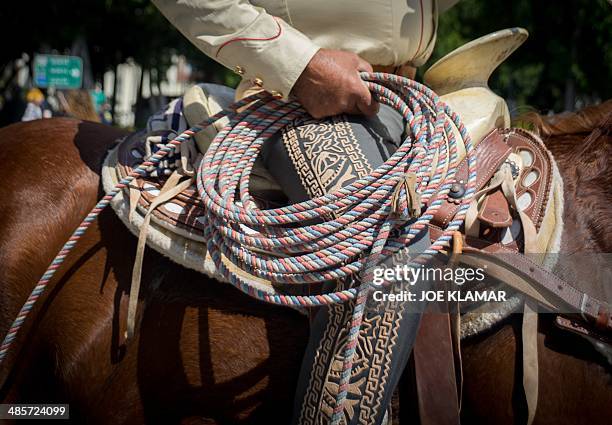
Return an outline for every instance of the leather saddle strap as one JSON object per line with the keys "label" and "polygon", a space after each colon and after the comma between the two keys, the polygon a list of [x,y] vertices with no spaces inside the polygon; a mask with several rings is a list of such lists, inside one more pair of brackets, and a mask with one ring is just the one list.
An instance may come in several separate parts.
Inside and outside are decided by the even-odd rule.
{"label": "leather saddle strap", "polygon": [[192,184],[194,178],[189,178],[179,183],[180,179],[184,177],[175,171],[168,179],[160,191],[160,193],[150,205],[141,226],[137,246],[137,250],[133,269],[128,306],[127,321],[127,340],[133,337],[135,328],[137,307],[140,289],[142,267],[149,225],[152,213],[157,207],[172,199]]}
{"label": "leather saddle strap", "polygon": [[[599,329],[612,331],[612,314],[609,304],[599,300],[575,288],[565,281],[534,262],[526,256],[519,253],[504,250],[496,253],[494,260],[501,263],[515,274],[529,282],[535,288],[543,288],[552,294],[566,304],[580,313],[583,319],[593,323]],[[466,246],[464,252],[481,254],[485,253],[490,254],[490,252],[486,252],[472,247]]]}
{"label": "leather saddle strap", "polygon": [[[498,264],[500,268],[509,271],[506,274],[511,281],[506,283],[522,291],[524,287],[528,295],[552,310],[558,310],[563,303],[579,312],[582,319],[595,325],[597,329],[607,332],[612,332],[612,310],[610,305],[577,289],[562,279],[533,261],[527,256],[499,245],[483,240],[465,236],[464,253],[478,255],[477,260],[488,260],[493,264]],[[443,234],[440,228],[430,225],[430,236],[433,240]],[[464,262],[470,258],[462,257],[461,261]]]}
{"label": "leather saddle strap", "polygon": [[421,425],[458,425],[460,421],[460,414],[457,388],[450,315],[446,313],[430,313],[423,315],[413,352],[414,358],[416,383],[418,398],[419,417]]}
{"label": "leather saddle strap", "polygon": [[[475,160],[478,165],[476,185],[474,189],[477,191],[481,190],[490,180],[507,158],[513,149],[504,142],[504,137],[497,128],[487,135],[475,148]],[[432,221],[433,225],[445,228],[449,221],[460,208],[460,204],[457,199],[452,199],[447,196],[443,201],[439,208],[434,214]],[[465,182],[468,178],[468,167],[467,158],[464,158],[459,164],[456,172],[455,179],[458,182]],[[431,198],[433,200],[438,198],[438,193]]]}
{"label": "leather saddle strap", "polygon": [[522,329],[523,375],[523,387],[527,403],[528,413],[527,425],[532,425],[537,408],[539,383],[538,352],[538,339],[537,328],[538,322],[537,307],[533,300],[525,300]]}

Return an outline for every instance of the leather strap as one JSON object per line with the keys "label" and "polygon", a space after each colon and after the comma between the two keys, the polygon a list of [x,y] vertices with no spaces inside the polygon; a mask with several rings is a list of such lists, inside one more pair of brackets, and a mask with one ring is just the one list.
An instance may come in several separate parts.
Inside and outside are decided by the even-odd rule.
{"label": "leather strap", "polygon": [[413,352],[415,368],[415,373],[420,421],[421,425],[459,425],[460,419],[458,397],[450,318],[449,314],[429,313],[423,315]]}
{"label": "leather strap", "polygon": [[173,198],[192,184],[193,180],[191,177],[181,182],[179,182],[183,176],[179,174],[175,171],[168,179],[162,188],[159,194],[151,204],[145,216],[141,227],[137,246],[137,250],[133,268],[131,285],[128,305],[126,338],[131,340],[134,335],[137,307],[140,289],[142,267],[149,225],[153,211],[159,206]]}
{"label": "leather strap", "polygon": [[522,329],[523,374],[523,386],[528,409],[527,425],[531,425],[535,417],[537,407],[539,382],[538,355],[538,337],[537,330],[538,322],[537,307],[532,300],[525,300]]}
{"label": "leather strap", "polygon": [[502,190],[499,188],[485,198],[477,218],[494,228],[503,228],[511,226],[513,220],[509,209],[507,200]]}
{"label": "leather strap", "polygon": [[451,333],[453,344],[453,354],[455,365],[455,369],[458,406],[459,413],[461,411],[463,391],[463,372],[461,348],[461,317],[460,304],[458,301],[455,306],[450,309],[449,317],[450,316]]}
{"label": "leather strap", "polygon": [[[605,332],[612,332],[612,310],[610,305],[579,290],[533,261],[529,257],[506,248],[500,245],[469,236],[465,237],[464,254],[477,254],[479,258],[501,266],[508,271],[509,280],[505,282],[520,290],[528,287],[532,288],[528,295],[552,310],[559,310],[565,304],[581,314],[582,319],[592,324],[597,328]],[[430,235],[432,239],[439,237],[442,233],[441,229],[430,225]]]}
{"label": "leather strap", "polygon": [[[543,288],[569,306],[578,311],[584,319],[594,324],[597,328],[612,331],[612,315],[609,304],[599,300],[575,288],[565,281],[534,262],[526,256],[512,251],[499,250],[493,260],[502,264],[521,278],[527,281],[535,288]],[[467,245],[464,249],[465,253],[491,254],[490,249],[480,250]]]}
{"label": "leather strap", "polygon": [[[474,190],[479,191],[490,180],[513,149],[504,142],[504,137],[498,130],[494,130],[475,147],[475,160],[478,165],[478,174]],[[431,223],[437,226],[444,228],[459,209],[460,205],[458,201],[447,196],[443,201],[440,207],[434,214]],[[455,177],[455,181],[461,184],[467,182],[469,169],[466,157],[459,164]],[[438,199],[438,193],[430,199]]]}

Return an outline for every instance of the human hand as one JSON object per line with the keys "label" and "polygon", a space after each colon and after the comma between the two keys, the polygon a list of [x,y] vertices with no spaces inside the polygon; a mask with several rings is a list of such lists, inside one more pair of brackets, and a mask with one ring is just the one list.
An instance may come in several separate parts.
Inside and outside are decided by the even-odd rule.
{"label": "human hand", "polygon": [[315,118],[322,118],[343,113],[373,115],[378,112],[379,105],[359,75],[359,71],[372,72],[372,66],[355,54],[338,50],[320,49],[313,57],[293,87],[292,93],[309,113]]}

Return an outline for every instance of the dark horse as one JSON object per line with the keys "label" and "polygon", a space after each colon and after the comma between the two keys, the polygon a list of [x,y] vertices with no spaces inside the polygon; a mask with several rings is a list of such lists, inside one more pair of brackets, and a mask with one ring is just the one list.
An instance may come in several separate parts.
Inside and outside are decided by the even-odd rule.
{"label": "dark horse", "polygon": [[[136,241],[111,210],[106,209],[70,255],[35,308],[0,371],[0,403],[34,402],[69,403],[71,418],[76,422],[126,424],[153,423],[288,423],[301,358],[307,340],[308,320],[296,312],[254,301],[234,289],[179,266],[149,249],[145,257],[138,333],[127,345],[123,339],[128,290]],[[0,128],[0,314],[0,333],[3,337],[23,302],[65,240],[101,195],[99,173],[105,153],[123,132],[94,123],[56,118]],[[570,116],[547,118],[538,124],[558,162],[565,184],[564,251],[612,252],[612,202],[612,167],[607,163],[612,154],[612,101]],[[605,359],[585,340],[555,328],[549,316],[542,315],[539,328],[540,396],[535,423],[574,424],[608,423],[612,413],[611,369]],[[464,423],[511,424],[525,420],[525,406],[520,383],[520,320],[512,317],[485,334],[463,342],[464,382],[462,417]],[[407,380],[400,385],[400,406],[411,406]],[[400,421],[409,420],[414,410],[400,408]]]}

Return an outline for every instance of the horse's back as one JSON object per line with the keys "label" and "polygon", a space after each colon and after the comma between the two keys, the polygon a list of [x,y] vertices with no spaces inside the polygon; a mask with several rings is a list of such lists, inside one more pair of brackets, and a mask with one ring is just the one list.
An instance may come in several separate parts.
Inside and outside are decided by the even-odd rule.
{"label": "horse's back", "polygon": [[65,118],[59,118],[14,124],[0,129],[0,221],[2,225],[0,235],[0,292],[8,296],[0,297],[0,331],[4,336],[8,325],[17,313],[16,308],[21,305],[50,262],[73,231],[98,199],[100,190],[100,168],[106,152],[124,132],[101,124]]}
{"label": "horse's back", "polygon": [[[23,253],[32,250],[36,250],[37,256],[50,260],[69,234],[95,204],[100,193],[100,170],[106,152],[124,132],[101,124],[64,118],[39,120],[11,125],[0,129],[0,198],[0,221],[3,225],[0,237],[0,256],[3,274],[6,265],[13,262],[5,262],[12,252],[19,251],[17,257],[24,258]],[[37,269],[35,276],[39,276]]]}
{"label": "horse's back", "polygon": [[[20,168],[25,168],[33,178],[40,175],[35,170],[43,167],[48,168],[56,163],[47,161],[60,160],[60,164],[67,163],[74,167],[81,161],[93,171],[99,173],[104,156],[117,139],[125,135],[126,131],[98,123],[67,118],[55,118],[16,123],[0,129],[0,161],[3,165],[0,175],[5,179],[7,174],[20,174],[15,172]],[[64,170],[65,174],[70,170]]]}

